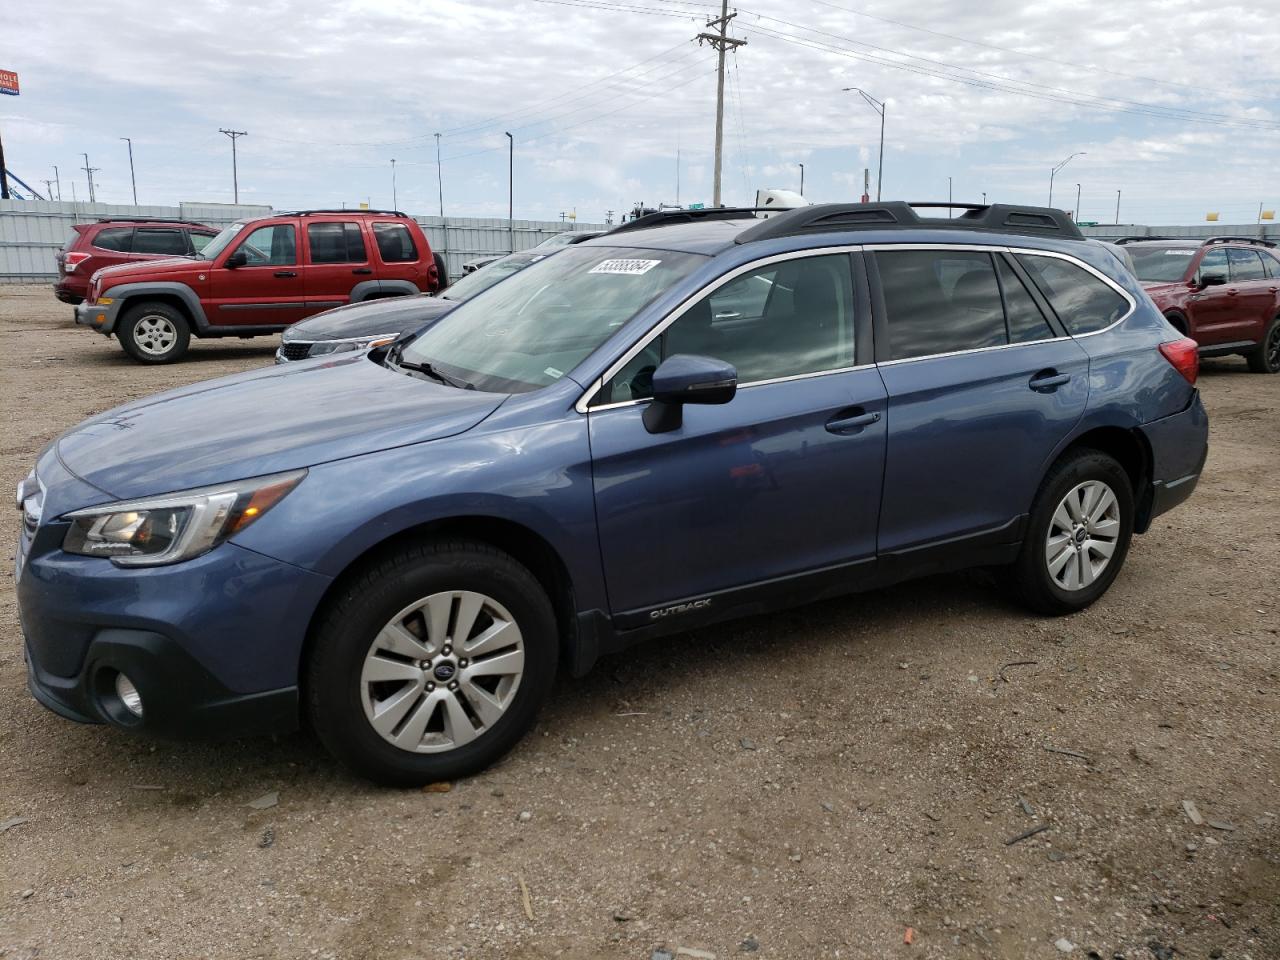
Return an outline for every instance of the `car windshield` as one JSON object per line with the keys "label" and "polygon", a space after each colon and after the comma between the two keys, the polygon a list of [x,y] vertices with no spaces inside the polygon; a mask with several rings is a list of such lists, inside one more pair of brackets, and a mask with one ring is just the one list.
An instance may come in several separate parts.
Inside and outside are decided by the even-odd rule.
{"label": "car windshield", "polygon": [[224,249],[225,249],[244,227],[246,223],[233,223],[222,230],[200,250],[195,255],[196,259],[212,260]]}
{"label": "car windshield", "polygon": [[589,246],[577,246],[543,259],[457,308],[406,346],[399,358],[406,364],[426,365],[453,380],[487,392],[519,393],[542,388],[561,379],[648,304],[707,261],[703,255],[665,251]]}
{"label": "car windshield", "polygon": [[571,241],[575,235],[571,232],[563,232],[552,236],[542,241],[535,246],[539,248],[550,248],[570,245]]}
{"label": "car windshield", "polygon": [[1125,245],[1125,249],[1132,259],[1135,273],[1139,280],[1147,282],[1176,282],[1183,279],[1198,248],[1194,247],[1182,247]]}
{"label": "car windshield", "polygon": [[504,279],[549,255],[523,252],[506,256],[487,265],[482,269],[466,275],[450,286],[440,295],[441,299],[459,302],[467,300]]}

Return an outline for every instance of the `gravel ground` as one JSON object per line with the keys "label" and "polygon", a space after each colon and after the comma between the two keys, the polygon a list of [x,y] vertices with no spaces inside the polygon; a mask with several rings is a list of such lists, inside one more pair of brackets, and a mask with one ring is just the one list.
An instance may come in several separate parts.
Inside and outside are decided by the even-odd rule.
{"label": "gravel ground", "polygon": [[[464,958],[879,957],[1280,958],[1280,593],[1280,378],[1248,374],[1241,360],[1210,361],[1200,379],[1213,424],[1209,465],[1195,497],[1136,542],[1121,579],[1092,610],[1061,620],[1026,615],[980,575],[940,578],[677,636],[608,660],[582,681],[562,680],[537,730],[500,765],[445,792],[385,791],[349,777],[306,735],[218,744],[156,744],[56,718],[27,695],[10,565],[6,563],[0,613],[0,958]],[[153,370],[128,363],[117,344],[78,328],[45,286],[0,288],[0,478],[10,490],[51,437],[95,411],[163,388],[271,362],[274,340],[198,343],[182,364]],[[0,526],[4,555],[12,556],[17,517]],[[1205,822],[1193,824],[1183,801],[1192,800]]]}

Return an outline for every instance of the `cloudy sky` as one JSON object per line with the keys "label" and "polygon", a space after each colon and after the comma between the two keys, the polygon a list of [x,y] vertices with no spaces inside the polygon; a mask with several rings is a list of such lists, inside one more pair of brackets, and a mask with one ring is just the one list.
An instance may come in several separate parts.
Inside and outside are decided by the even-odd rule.
{"label": "cloudy sky", "polygon": [[[83,152],[97,168],[98,200],[130,201],[126,136],[133,138],[140,203],[232,200],[230,145],[220,126],[249,132],[238,145],[241,201],[288,207],[392,203],[391,159],[396,158],[397,204],[413,213],[437,213],[436,137],[439,131],[446,215],[506,216],[508,130],[515,138],[515,215],[548,220],[573,209],[586,222],[643,202],[710,202],[716,54],[693,40],[712,13],[711,4],[684,0],[274,0],[159,5],[152,0],[61,1],[54,22],[44,1],[11,0],[0,44],[0,67],[20,73],[22,96],[0,98],[0,126],[9,168],[41,191],[57,164],[64,199],[87,194]],[[945,200],[950,176],[955,200],[1046,203],[1051,166],[1079,151],[1055,180],[1054,205],[1074,209],[1080,185],[1080,219],[1112,222],[1119,189],[1123,223],[1195,223],[1217,210],[1225,223],[1252,223],[1260,205],[1280,209],[1280,18],[1263,2],[1183,0],[749,0],[733,21],[733,34],[749,42],[730,58],[726,97],[724,202],[750,203],[758,186],[797,188],[803,162],[806,194],[817,201],[857,199],[866,167],[875,181],[880,117],[846,86],[859,86],[887,103],[884,197]]]}

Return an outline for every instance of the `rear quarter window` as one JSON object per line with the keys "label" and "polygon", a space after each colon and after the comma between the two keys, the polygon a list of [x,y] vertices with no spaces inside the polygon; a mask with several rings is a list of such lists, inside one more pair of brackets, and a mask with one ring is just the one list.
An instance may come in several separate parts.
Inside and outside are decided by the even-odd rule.
{"label": "rear quarter window", "polygon": [[100,249],[118,252],[132,252],[133,227],[124,228],[119,227],[117,228],[105,228],[99,231],[92,240],[92,245]]}
{"label": "rear quarter window", "polygon": [[385,263],[415,262],[419,259],[418,253],[412,233],[403,223],[375,222],[372,227],[381,260]]}
{"label": "rear quarter window", "polygon": [[1080,335],[1099,331],[1110,326],[1125,316],[1130,308],[1129,300],[1092,273],[1069,261],[1055,257],[1027,254],[1016,254],[1018,259],[1071,334]]}

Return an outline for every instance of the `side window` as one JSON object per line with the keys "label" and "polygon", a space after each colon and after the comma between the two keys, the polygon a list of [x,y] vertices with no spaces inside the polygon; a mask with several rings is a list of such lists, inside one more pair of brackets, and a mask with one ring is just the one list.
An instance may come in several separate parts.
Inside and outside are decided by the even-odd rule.
{"label": "side window", "polygon": [[1203,285],[1203,278],[1209,274],[1219,275],[1225,280],[1229,278],[1229,269],[1226,250],[1220,247],[1207,251],[1202,258],[1198,268],[1196,277],[1197,283]]}
{"label": "side window", "polygon": [[418,260],[418,252],[412,235],[406,226],[400,223],[374,222],[372,226],[380,257],[384,263],[414,262]]}
{"label": "side window", "polygon": [[212,234],[199,233],[194,231],[189,233],[189,237],[193,251],[197,253],[202,251],[216,235]]}
{"label": "side window", "polygon": [[182,256],[188,253],[186,241],[182,231],[175,228],[138,227],[135,232],[133,244],[133,252],[143,254],[159,254],[175,256]]}
{"label": "side window", "polygon": [[1230,268],[1230,278],[1232,282],[1241,282],[1265,279],[1265,274],[1262,263],[1257,252],[1252,250],[1237,248],[1227,248],[1226,252]]}
{"label": "side window", "polygon": [[316,222],[307,224],[307,232],[312,264],[353,263],[364,263],[367,259],[363,237],[359,225],[352,222],[335,223],[329,222]]}
{"label": "side window", "polygon": [[1054,334],[1038,305],[1015,272],[1001,256],[996,256],[996,262],[1007,318],[1009,339],[1012,344],[1038,341],[1054,338]]}
{"label": "side window", "polygon": [[1017,253],[1017,259],[1021,263],[1071,334],[1080,335],[1104,329],[1122,318],[1130,309],[1128,300],[1092,273],[1068,261],[1054,257]]}
{"label": "side window", "polygon": [[245,252],[248,266],[279,266],[294,265],[296,261],[296,239],[294,226],[290,224],[272,224],[254,229],[237,248],[237,252]]}
{"label": "side window", "polygon": [[1264,264],[1264,267],[1268,278],[1280,278],[1280,260],[1270,253],[1260,251],[1259,254]]}
{"label": "side window", "polygon": [[992,258],[987,252],[940,250],[879,251],[875,256],[886,308],[890,357],[896,360],[982,348],[1007,343],[1004,312]]}
{"label": "side window", "polygon": [[119,252],[130,252],[132,248],[133,228],[127,227],[123,228],[105,228],[98,232],[93,241],[93,246],[101,249]]}
{"label": "side window", "polygon": [[843,368],[854,365],[854,324],[852,283],[848,256],[840,254],[781,261],[743,274],[692,305],[616,375],[599,395],[598,404],[648,398],[652,393],[652,373],[664,358],[678,354],[697,354],[716,358],[734,365],[741,384]]}

